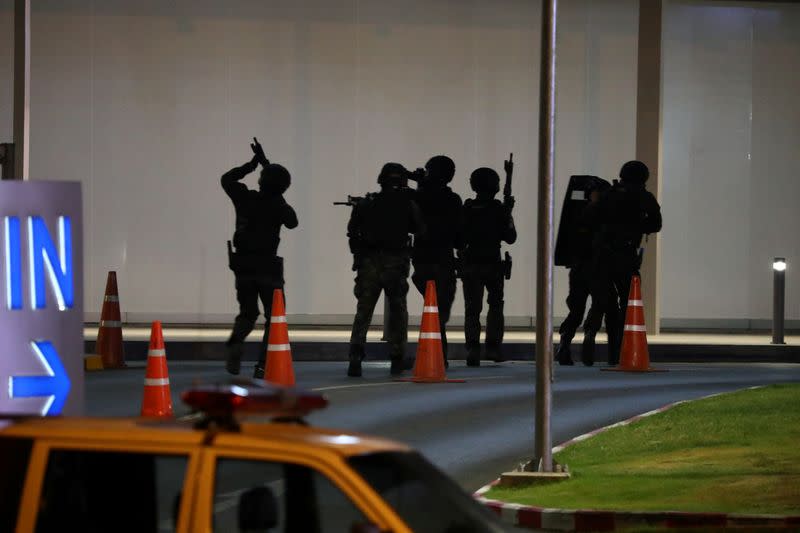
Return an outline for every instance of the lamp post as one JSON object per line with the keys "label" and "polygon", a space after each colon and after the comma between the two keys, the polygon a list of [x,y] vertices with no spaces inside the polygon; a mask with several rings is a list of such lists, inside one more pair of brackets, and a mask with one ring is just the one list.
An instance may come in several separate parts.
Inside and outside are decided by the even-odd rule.
{"label": "lamp post", "polygon": [[776,257],[773,262],[774,285],[773,298],[773,329],[772,344],[785,344],[784,339],[784,324],[785,302],[785,280],[786,260],[782,257]]}

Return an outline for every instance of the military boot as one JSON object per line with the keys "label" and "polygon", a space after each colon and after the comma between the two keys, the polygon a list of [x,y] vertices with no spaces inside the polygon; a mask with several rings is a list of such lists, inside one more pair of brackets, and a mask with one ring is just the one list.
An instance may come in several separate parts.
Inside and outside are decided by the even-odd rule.
{"label": "military boot", "polygon": [[506,359],[502,352],[500,345],[495,343],[487,343],[486,348],[486,358],[494,362],[498,363],[506,361]]}
{"label": "military boot", "polygon": [[230,344],[226,345],[226,369],[230,374],[237,375],[240,373],[241,367],[241,359],[244,351],[243,346],[240,342],[235,344]]}
{"label": "military boot", "polygon": [[393,357],[391,360],[390,371],[390,375],[397,376],[402,374],[406,368],[406,363],[402,357]]}
{"label": "military boot", "polygon": [[472,346],[467,348],[467,354],[466,363],[468,367],[480,367],[480,346]]}
{"label": "military boot", "polygon": [[571,357],[571,353],[570,346],[571,340],[564,337],[562,337],[559,345],[557,351],[556,356],[558,363],[562,366],[570,366],[575,365]]}
{"label": "military boot", "polygon": [[595,346],[595,332],[585,332],[584,337],[582,348],[581,357],[582,361],[585,366],[591,366],[594,364]]}
{"label": "military boot", "polygon": [[608,336],[608,366],[615,366],[619,364],[620,344],[620,340],[616,334],[612,332]]}
{"label": "military boot", "polygon": [[365,354],[363,346],[351,345],[349,355],[349,364],[347,374],[350,377],[362,377],[362,361],[365,357]]}

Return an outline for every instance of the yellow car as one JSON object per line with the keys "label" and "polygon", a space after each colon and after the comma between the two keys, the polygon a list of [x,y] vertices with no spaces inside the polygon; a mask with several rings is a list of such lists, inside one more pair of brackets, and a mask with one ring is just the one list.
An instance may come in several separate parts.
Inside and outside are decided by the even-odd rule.
{"label": "yellow car", "polygon": [[[199,387],[183,394],[184,401],[197,413],[191,420],[106,419],[94,418],[0,418],[0,532],[253,532],[272,531],[294,533],[337,532],[491,532],[504,530],[497,519],[411,448],[387,440],[311,427],[301,420],[310,411],[325,407],[327,400],[318,394],[250,383]],[[241,414],[269,417],[269,423],[240,423]]]}

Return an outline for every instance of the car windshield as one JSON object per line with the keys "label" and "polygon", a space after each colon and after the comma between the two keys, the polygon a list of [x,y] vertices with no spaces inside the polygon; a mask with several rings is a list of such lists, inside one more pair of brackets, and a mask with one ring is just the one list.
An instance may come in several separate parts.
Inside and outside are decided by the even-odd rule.
{"label": "car windshield", "polygon": [[493,514],[481,506],[452,481],[416,452],[383,452],[351,457],[348,462],[398,514],[412,530],[418,533],[477,533],[506,531]]}

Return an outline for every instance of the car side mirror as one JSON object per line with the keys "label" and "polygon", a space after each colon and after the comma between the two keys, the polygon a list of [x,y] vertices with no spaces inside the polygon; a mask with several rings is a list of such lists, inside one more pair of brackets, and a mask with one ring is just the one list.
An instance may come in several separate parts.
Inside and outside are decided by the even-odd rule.
{"label": "car side mirror", "polygon": [[267,487],[254,487],[244,492],[239,498],[238,517],[238,523],[239,531],[243,532],[252,531],[261,531],[276,527],[279,521],[278,510],[278,503],[272,491]]}

